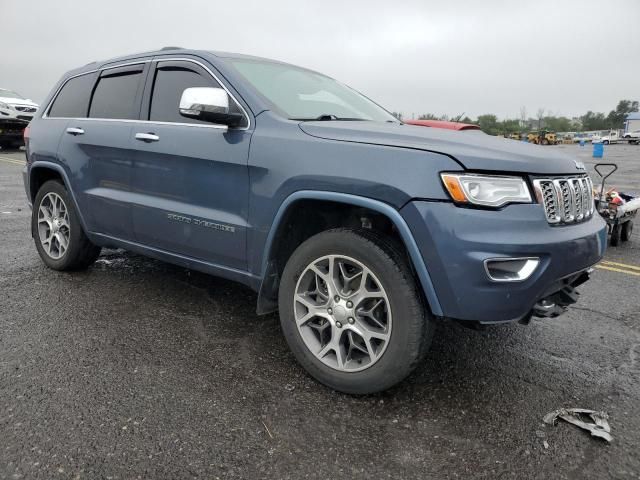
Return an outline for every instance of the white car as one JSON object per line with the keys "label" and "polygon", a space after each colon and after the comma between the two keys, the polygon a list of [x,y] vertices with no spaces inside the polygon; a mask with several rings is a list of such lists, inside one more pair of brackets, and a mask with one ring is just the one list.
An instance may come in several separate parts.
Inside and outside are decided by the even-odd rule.
{"label": "white car", "polygon": [[640,139],[640,130],[634,130],[636,131],[626,132],[623,137],[623,138],[632,139]]}
{"label": "white car", "polygon": [[6,89],[0,88],[0,119],[18,119],[27,121],[31,121],[38,109],[38,104],[29,99],[26,99],[17,93]]}

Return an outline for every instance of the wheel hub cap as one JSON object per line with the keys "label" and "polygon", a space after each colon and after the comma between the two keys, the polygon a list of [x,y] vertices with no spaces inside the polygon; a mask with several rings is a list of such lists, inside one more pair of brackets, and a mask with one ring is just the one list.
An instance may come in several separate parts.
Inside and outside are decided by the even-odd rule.
{"label": "wheel hub cap", "polygon": [[317,359],[334,369],[342,371],[359,371],[370,367],[380,359],[386,349],[391,336],[392,322],[391,310],[386,292],[381,283],[369,268],[357,260],[346,256],[330,255],[311,262],[304,270],[298,281],[294,295],[294,312],[299,332],[306,346]]}

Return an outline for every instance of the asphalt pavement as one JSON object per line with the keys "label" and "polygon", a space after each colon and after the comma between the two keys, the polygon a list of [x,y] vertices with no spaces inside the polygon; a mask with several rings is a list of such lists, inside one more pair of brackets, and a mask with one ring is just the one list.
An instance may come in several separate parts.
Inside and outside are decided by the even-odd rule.
{"label": "asphalt pavement", "polygon": [[[0,479],[106,478],[111,479],[242,478],[246,479],[413,478],[623,479],[640,478],[640,269],[640,224],[630,243],[609,250],[590,281],[582,287],[580,303],[560,318],[472,331],[453,323],[440,323],[427,359],[406,382],[382,394],[354,398],[330,390],[308,377],[288,351],[276,315],[255,316],[256,294],[239,285],[122,251],[105,250],[97,263],[85,272],[59,273],[43,267],[29,233],[30,213],[22,186],[23,152],[0,153]],[[565,422],[551,427],[542,422],[543,415],[563,406],[607,411],[614,439],[610,445]],[[640,146],[614,145],[606,148],[605,159],[619,162],[620,169],[611,183],[640,194]],[[591,147],[547,146],[572,153],[592,167]]]}

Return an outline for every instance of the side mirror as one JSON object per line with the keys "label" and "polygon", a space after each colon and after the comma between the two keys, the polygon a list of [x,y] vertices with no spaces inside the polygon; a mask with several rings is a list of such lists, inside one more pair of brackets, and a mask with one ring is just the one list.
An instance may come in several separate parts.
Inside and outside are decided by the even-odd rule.
{"label": "side mirror", "polygon": [[219,124],[235,127],[239,126],[243,120],[243,115],[239,113],[230,113],[229,102],[229,97],[226,91],[221,88],[199,87],[186,88],[181,97],[179,105],[179,113],[183,116]]}

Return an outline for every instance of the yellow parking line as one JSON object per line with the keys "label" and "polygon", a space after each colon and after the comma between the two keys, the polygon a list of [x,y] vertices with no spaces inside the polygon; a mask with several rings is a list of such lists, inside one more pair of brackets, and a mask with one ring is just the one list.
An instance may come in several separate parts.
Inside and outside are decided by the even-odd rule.
{"label": "yellow parking line", "polygon": [[627,264],[609,261],[602,261],[601,264],[614,266],[621,267],[634,270],[640,271],[640,266],[636,266]]}
{"label": "yellow parking line", "polygon": [[26,164],[24,163],[26,162],[8,158],[0,158],[0,161],[7,163],[15,164],[18,165],[22,166]]}
{"label": "yellow parking line", "polygon": [[636,276],[640,276],[640,272],[637,272],[610,267],[602,265],[596,265],[595,268],[611,271],[623,273],[630,275]]}

